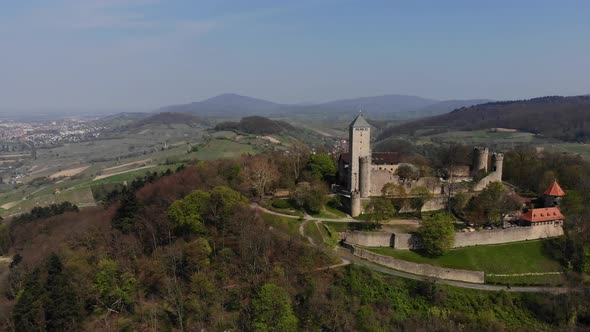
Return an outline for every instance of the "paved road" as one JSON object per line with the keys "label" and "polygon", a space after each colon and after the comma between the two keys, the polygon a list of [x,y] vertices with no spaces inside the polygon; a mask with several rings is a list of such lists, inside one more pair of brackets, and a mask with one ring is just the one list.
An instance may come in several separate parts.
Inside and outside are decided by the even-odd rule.
{"label": "paved road", "polygon": [[[437,279],[429,277],[416,275],[388,268],[357,257],[344,248],[338,247],[336,251],[339,258],[346,262],[366,267],[375,271],[404,278],[415,280],[436,280],[436,283],[469,289],[489,291],[499,291],[503,290],[509,292],[518,292],[541,293],[545,292],[554,293],[564,293],[569,290],[564,287],[512,287],[484,284],[475,284],[464,282],[442,279]],[[252,207],[263,212],[287,218],[298,219],[298,216],[287,215],[275,212],[262,207],[252,202]],[[355,222],[358,220],[350,219],[352,221],[342,221],[348,219],[336,219],[314,218],[307,215],[303,218],[307,221],[311,220],[326,221],[332,221]],[[326,253],[334,253],[329,250],[321,246],[316,246],[322,251]],[[303,227],[300,227],[300,233],[303,233]],[[339,264],[332,267],[344,266]]]}

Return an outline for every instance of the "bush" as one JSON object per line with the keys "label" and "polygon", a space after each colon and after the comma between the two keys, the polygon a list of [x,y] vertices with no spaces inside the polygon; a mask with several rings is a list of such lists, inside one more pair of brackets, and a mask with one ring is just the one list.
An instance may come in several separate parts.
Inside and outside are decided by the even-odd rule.
{"label": "bush", "polygon": [[271,202],[272,207],[279,209],[287,209],[292,208],[287,200],[280,199],[276,199]]}

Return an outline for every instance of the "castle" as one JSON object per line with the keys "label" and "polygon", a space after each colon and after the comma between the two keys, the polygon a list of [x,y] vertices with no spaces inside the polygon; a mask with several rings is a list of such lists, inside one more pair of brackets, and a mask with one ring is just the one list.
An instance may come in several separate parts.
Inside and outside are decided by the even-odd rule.
{"label": "castle", "polygon": [[[341,154],[338,163],[340,183],[345,185],[348,193],[350,214],[355,217],[363,213],[363,201],[367,200],[372,196],[381,196],[383,187],[388,183],[401,183],[396,171],[402,163],[400,154],[395,152],[371,152],[371,127],[361,113],[352,122],[349,127],[349,152]],[[482,191],[490,182],[502,181],[503,155],[499,153],[491,153],[491,168],[489,165],[490,153],[488,149],[479,147],[474,149],[474,159],[472,165],[456,165],[449,168],[450,179],[445,181],[435,177],[422,177],[414,181],[402,183],[408,189],[418,186],[426,187],[434,196],[439,196],[438,202],[429,205],[431,210],[443,208],[441,196],[451,192],[455,193],[460,190],[451,185],[456,183],[478,179],[470,191]]]}

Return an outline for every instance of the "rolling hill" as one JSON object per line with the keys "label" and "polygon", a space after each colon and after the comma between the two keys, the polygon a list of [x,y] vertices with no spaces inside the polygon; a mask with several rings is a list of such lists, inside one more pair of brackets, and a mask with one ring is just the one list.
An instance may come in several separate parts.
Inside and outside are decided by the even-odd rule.
{"label": "rolling hill", "polygon": [[273,120],[260,116],[243,117],[239,122],[223,122],[216,125],[215,130],[230,130],[237,131],[249,134],[260,135],[287,134],[297,132],[296,128],[285,122]]}
{"label": "rolling hill", "polygon": [[322,114],[329,116],[338,115],[352,115],[361,110],[368,113],[373,117],[384,118],[398,117],[402,113],[404,118],[415,118],[420,116],[433,115],[445,113],[459,107],[469,106],[483,102],[488,102],[488,100],[461,100],[441,101],[414,96],[392,94],[377,96],[337,100],[324,103],[308,104],[282,104],[260,99],[234,94],[223,94],[218,96],[201,101],[184,104],[168,106],[160,108],[155,112],[175,112],[197,114],[204,117],[241,117],[254,115],[267,116],[287,116],[291,114],[311,114],[315,115]]}
{"label": "rolling hill", "polygon": [[413,134],[418,130],[431,129],[430,133],[444,131],[467,131],[494,128],[510,128],[567,141],[579,141],[583,142],[590,141],[590,95],[568,97],[554,96],[515,101],[493,102],[457,109],[449,113],[414,121],[398,126],[385,129],[377,139],[382,140],[400,134]]}

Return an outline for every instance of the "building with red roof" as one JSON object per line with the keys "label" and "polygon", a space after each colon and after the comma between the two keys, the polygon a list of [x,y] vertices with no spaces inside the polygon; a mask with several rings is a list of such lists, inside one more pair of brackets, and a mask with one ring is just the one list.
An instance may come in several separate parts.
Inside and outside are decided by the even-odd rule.
{"label": "building with red roof", "polygon": [[525,226],[530,226],[545,225],[549,224],[562,225],[565,217],[561,212],[558,207],[550,207],[546,208],[541,208],[531,209],[519,216],[519,218]]}
{"label": "building with red roof", "polygon": [[552,207],[559,206],[560,201],[566,194],[564,191],[557,182],[558,181],[554,181],[544,193],[544,206],[547,207]]}

